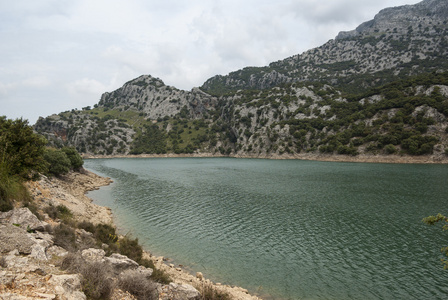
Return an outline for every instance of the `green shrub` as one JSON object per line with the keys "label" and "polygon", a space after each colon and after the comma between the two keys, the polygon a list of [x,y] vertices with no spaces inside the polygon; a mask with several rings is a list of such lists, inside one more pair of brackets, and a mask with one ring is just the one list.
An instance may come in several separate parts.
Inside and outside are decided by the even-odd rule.
{"label": "green shrub", "polygon": [[71,169],[76,170],[80,170],[82,167],[84,162],[82,158],[75,148],[71,147],[65,147],[61,149],[66,155],[70,161],[71,167]]}
{"label": "green shrub", "polygon": [[46,164],[43,158],[43,154],[47,141],[41,136],[34,133],[32,127],[28,125],[28,121],[22,119],[10,120],[3,116],[0,116],[0,165],[1,173],[4,173],[9,176],[18,176],[25,179],[35,178],[38,173],[45,170]]}
{"label": "green shrub", "polygon": [[154,281],[163,284],[168,284],[172,282],[172,281],[167,273],[166,273],[162,270],[155,268],[154,267],[153,272],[150,278]]}
{"label": "green shrub", "polygon": [[20,176],[16,175],[10,175],[7,169],[6,163],[0,163],[0,211],[8,211],[13,209],[13,200],[22,202],[26,204],[31,201],[31,197],[27,189],[23,184],[23,180]]}
{"label": "green shrub", "polygon": [[93,223],[86,221],[82,221],[77,224],[77,226],[79,229],[83,229],[88,232],[93,233],[95,233],[95,225],[93,225]]}
{"label": "green shrub", "polygon": [[68,208],[64,205],[52,206],[54,205],[48,205],[44,210],[44,212],[48,214],[50,218],[55,219],[60,219],[65,223],[71,223],[73,215],[69,208]]}
{"label": "green shrub", "polygon": [[0,259],[0,267],[5,268],[7,267],[7,263],[5,257],[1,256]]}
{"label": "green shrub", "polygon": [[387,154],[393,154],[397,152],[397,150],[394,145],[390,144],[388,145],[386,145],[384,149],[385,150]]}
{"label": "green shrub", "polygon": [[119,250],[120,254],[124,255],[135,261],[139,263],[141,263],[142,258],[143,250],[141,246],[138,242],[138,239],[131,239],[130,237],[126,236],[119,240]]}
{"label": "green shrub", "polygon": [[69,159],[66,154],[62,151],[57,149],[47,148],[44,154],[44,158],[48,163],[48,175],[60,176],[69,172],[71,167],[71,163]]}
{"label": "green shrub", "polygon": [[115,243],[118,239],[115,228],[113,226],[106,224],[97,224],[95,228],[94,236],[97,240],[101,242],[109,245]]}

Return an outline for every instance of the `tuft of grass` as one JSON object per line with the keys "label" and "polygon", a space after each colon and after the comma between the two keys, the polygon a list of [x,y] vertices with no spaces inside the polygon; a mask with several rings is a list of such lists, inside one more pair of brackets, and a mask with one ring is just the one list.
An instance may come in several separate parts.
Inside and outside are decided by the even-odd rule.
{"label": "tuft of grass", "polygon": [[168,284],[172,282],[172,281],[168,274],[166,273],[162,270],[155,268],[153,268],[153,272],[150,278],[154,281],[163,284]]}
{"label": "tuft of grass", "polygon": [[222,291],[217,290],[212,284],[208,283],[202,283],[202,284],[196,287],[200,293],[201,295],[201,300],[230,300],[231,298],[229,294]]}
{"label": "tuft of grass", "polygon": [[4,163],[0,163],[0,211],[4,212],[13,209],[13,200],[17,201],[27,203],[31,201],[31,196],[28,191],[26,187],[23,185],[23,181],[20,176],[16,175],[9,175],[7,169],[7,165]]}
{"label": "tuft of grass", "polygon": [[46,212],[50,218],[55,219],[59,219],[63,221],[64,223],[72,225],[73,221],[73,213],[64,205],[52,206],[54,205],[48,205],[44,210],[45,214]]}
{"label": "tuft of grass", "polygon": [[147,278],[142,274],[137,271],[133,271],[131,272],[127,272],[119,277],[118,285],[122,290],[130,293],[134,296],[139,300],[147,300],[158,299],[157,287],[156,283],[152,281]]}

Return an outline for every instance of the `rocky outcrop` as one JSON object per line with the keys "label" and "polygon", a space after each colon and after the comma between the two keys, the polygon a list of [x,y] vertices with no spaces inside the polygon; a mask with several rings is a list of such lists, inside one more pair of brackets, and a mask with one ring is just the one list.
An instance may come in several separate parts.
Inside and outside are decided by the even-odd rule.
{"label": "rocky outcrop", "polygon": [[181,90],[165,85],[162,80],[153,77],[149,75],[143,75],[126,83],[120,88],[110,93],[104,93],[101,98],[98,105],[100,107],[112,108],[126,110],[133,110],[144,114],[146,119],[155,120],[166,117],[173,117],[179,114],[183,111],[193,118],[201,117],[216,106],[217,99],[203,92],[197,88],[187,91]]}
{"label": "rocky outcrop", "polygon": [[20,208],[16,209],[6,212],[0,213],[0,223],[7,224],[16,224],[23,228],[27,229],[29,231],[44,231],[46,226],[48,226],[48,223],[39,220],[29,209],[25,207],[26,208]]}

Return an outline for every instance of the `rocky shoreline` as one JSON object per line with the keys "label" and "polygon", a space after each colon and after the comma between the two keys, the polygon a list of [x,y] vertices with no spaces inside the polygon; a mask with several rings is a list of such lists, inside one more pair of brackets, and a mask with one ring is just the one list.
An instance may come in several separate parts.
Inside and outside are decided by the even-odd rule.
{"label": "rocky shoreline", "polygon": [[419,156],[399,155],[384,155],[362,154],[354,156],[344,155],[307,153],[293,154],[285,154],[281,155],[277,154],[263,155],[264,154],[244,155],[233,155],[228,156],[217,153],[204,153],[182,154],[166,153],[168,154],[163,154],[115,155],[83,155],[83,159],[108,158],[212,158],[219,158],[224,157],[241,158],[264,159],[286,160],[290,159],[319,161],[336,162],[348,162],[371,163],[387,163],[410,164],[448,164],[448,155],[441,154],[437,155],[423,155]]}
{"label": "rocky shoreline", "polygon": [[[68,274],[56,266],[57,257],[67,256],[67,251],[53,244],[53,237],[43,228],[48,226],[55,225],[53,220],[43,213],[45,221],[40,221],[26,208],[17,208],[10,212],[0,214],[0,248],[2,264],[0,268],[0,299],[86,299],[81,290],[79,274]],[[87,221],[96,224],[113,224],[112,212],[109,208],[96,205],[86,196],[87,192],[112,183],[111,178],[105,178],[86,170],[80,172],[71,172],[60,179],[56,178],[49,179],[45,177],[38,181],[26,183],[38,209],[42,212],[44,207],[62,205],[69,208],[77,222]],[[200,299],[197,290],[201,287],[211,287],[218,291],[228,294],[231,299],[244,300],[255,300],[260,299],[241,287],[230,286],[212,282],[204,277],[201,273],[191,274],[180,265],[170,264],[168,260],[163,257],[155,257],[145,250],[143,258],[151,260],[156,268],[165,272],[170,276],[172,283],[159,287],[159,299]],[[96,260],[107,261],[133,261],[118,254],[112,259],[105,257],[103,250],[87,249],[81,252],[83,257],[90,257],[94,256]],[[116,289],[111,299],[137,299],[128,293]],[[184,295],[177,298],[173,297],[173,293]],[[14,239],[20,235],[20,242]],[[40,226],[39,230],[34,226]]]}

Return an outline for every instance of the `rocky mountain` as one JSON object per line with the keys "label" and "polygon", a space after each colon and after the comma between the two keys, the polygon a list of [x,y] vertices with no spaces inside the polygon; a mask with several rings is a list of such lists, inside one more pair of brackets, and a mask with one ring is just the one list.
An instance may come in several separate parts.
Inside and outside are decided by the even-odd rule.
{"label": "rocky mountain", "polygon": [[218,75],[208,80],[202,85],[201,89],[215,95],[221,95],[241,89],[261,89],[270,88],[283,83],[302,82],[324,82],[348,92],[359,92],[360,87],[366,88],[389,82],[393,80],[417,74],[447,69],[448,37],[448,2],[441,0],[426,0],[414,5],[409,5],[384,9],[377,14],[373,20],[363,23],[352,31],[339,33],[335,39],[329,41],[322,46],[271,64],[265,67],[249,67],[231,73],[225,76]]}
{"label": "rocky mountain", "polygon": [[43,134],[54,146],[72,145],[84,154],[99,155],[158,153],[216,153],[224,155],[265,157],[282,156],[293,157],[305,153],[356,155],[360,154],[409,155],[432,155],[440,159],[448,155],[447,127],[448,107],[448,23],[448,2],[439,0],[425,0],[418,4],[384,9],[370,21],[349,32],[343,32],[322,46],[261,68],[250,67],[222,76],[216,76],[206,81],[202,87],[186,91],[167,86],[159,79],[144,75],[128,82],[115,91],[103,94],[98,104],[93,108],[87,107],[80,111],[71,111],[39,119],[34,129]]}

